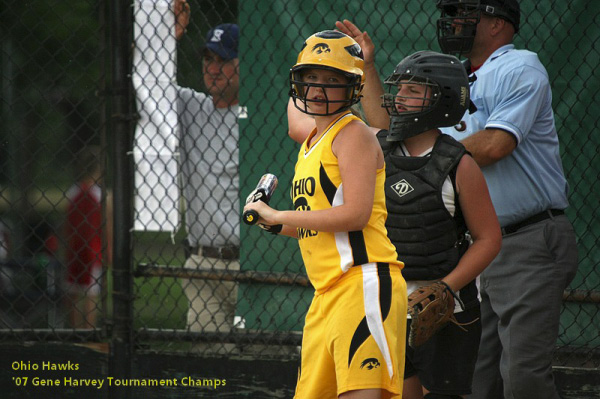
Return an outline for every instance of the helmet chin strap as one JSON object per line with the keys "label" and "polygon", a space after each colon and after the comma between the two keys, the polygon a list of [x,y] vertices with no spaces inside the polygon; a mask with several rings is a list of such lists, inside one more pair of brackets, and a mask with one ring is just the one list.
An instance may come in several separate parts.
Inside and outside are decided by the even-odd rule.
{"label": "helmet chin strap", "polygon": [[420,118],[416,116],[413,121],[408,121],[408,122],[404,119],[392,116],[390,119],[390,124],[389,133],[387,137],[387,141],[402,141],[408,138],[413,137],[424,132],[423,127],[419,124]]}

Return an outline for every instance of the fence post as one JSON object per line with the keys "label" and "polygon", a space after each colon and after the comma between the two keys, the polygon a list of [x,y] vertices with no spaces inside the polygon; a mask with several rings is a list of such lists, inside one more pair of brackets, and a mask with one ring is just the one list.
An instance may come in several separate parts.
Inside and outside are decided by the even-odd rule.
{"label": "fence post", "polygon": [[[113,247],[113,325],[109,363],[109,375],[115,378],[130,379],[132,372],[133,342],[133,264],[131,255],[130,230],[132,223],[131,194],[131,181],[132,177],[130,156],[132,124],[133,119],[131,103],[131,61],[132,3],[118,0],[111,0],[109,5],[110,57],[111,76],[109,90],[111,97],[109,112],[109,131],[112,136],[111,144],[114,191],[114,224]],[[110,398],[131,398],[130,390],[111,387],[109,393]]]}

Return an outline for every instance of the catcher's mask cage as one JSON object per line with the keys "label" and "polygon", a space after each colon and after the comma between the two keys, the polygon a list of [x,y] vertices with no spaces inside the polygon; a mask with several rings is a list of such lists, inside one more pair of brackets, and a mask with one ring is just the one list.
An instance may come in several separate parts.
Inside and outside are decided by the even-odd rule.
{"label": "catcher's mask cage", "polygon": [[[290,84],[290,94],[296,107],[306,114],[324,116],[336,114],[345,111],[360,100],[365,78],[363,73],[364,61],[362,50],[356,41],[343,33],[337,31],[327,30],[312,35],[305,41],[302,49],[298,56],[297,63],[291,68],[289,80]],[[347,83],[334,84],[330,83],[324,84],[308,83],[303,80],[304,74],[308,69],[320,69],[333,71],[342,75],[347,79]],[[347,88],[346,98],[341,100],[330,100],[327,96],[327,89],[342,88]],[[310,88],[320,88],[324,95],[324,99],[307,100],[307,94]],[[314,112],[309,109],[309,102],[318,102],[327,104],[324,113]],[[343,104],[337,109],[331,109],[331,104]]]}
{"label": "catcher's mask cage", "polygon": [[511,23],[515,29],[515,33],[519,32],[520,18],[520,9],[518,1],[514,0],[438,0],[436,4],[437,8],[441,11],[441,15],[437,22],[437,38],[442,52],[459,56],[467,54],[471,51],[476,33],[476,29],[481,17],[482,13],[488,15],[504,19]]}
{"label": "catcher's mask cage", "polygon": [[[465,68],[459,60],[453,56],[430,51],[420,51],[405,58],[397,65],[394,71],[384,82],[388,89],[388,93],[384,94],[382,106],[386,109],[391,118],[388,140],[393,141],[403,140],[435,128],[452,126],[459,123],[470,104],[469,82]],[[404,84],[420,85],[425,87],[424,94],[418,97],[402,95],[398,95],[398,87]],[[420,100],[418,105],[410,107],[405,102],[414,99]]]}
{"label": "catcher's mask cage", "polygon": [[437,22],[437,36],[438,42],[443,53],[461,55],[469,53],[471,51],[476,33],[476,29],[481,17],[480,0],[438,0],[436,6],[441,11],[441,15]]}

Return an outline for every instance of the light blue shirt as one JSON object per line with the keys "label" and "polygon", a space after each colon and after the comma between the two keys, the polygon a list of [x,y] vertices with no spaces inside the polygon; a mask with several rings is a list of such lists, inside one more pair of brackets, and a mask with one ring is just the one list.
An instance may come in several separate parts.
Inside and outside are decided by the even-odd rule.
{"label": "light blue shirt", "polygon": [[459,141],[485,128],[506,130],[516,138],[517,146],[509,156],[491,165],[482,168],[499,221],[503,227],[523,220],[547,209],[565,209],[568,205],[567,195],[568,189],[559,152],[559,144],[552,107],[552,95],[547,72],[535,53],[525,50],[517,50],[510,44],[497,49],[475,73],[477,80],[471,84],[471,99],[478,109],[471,115],[467,112],[463,118],[467,125],[467,131],[459,132],[453,128],[441,129]]}

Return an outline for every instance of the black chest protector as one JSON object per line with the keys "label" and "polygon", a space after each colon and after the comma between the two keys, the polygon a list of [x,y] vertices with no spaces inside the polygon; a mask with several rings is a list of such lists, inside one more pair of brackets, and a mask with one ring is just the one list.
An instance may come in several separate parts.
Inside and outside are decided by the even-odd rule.
{"label": "black chest protector", "polygon": [[467,152],[463,145],[448,135],[440,134],[429,157],[416,157],[393,155],[399,143],[386,141],[387,132],[382,131],[377,135],[385,155],[386,169],[385,195],[388,214],[386,225],[389,237],[396,248],[399,258],[406,265],[402,273],[406,280],[430,280],[444,277],[455,268],[460,258],[468,248],[469,242],[465,239],[466,225],[455,193],[455,217],[451,216],[444,204],[442,196],[442,186],[449,175],[456,194],[456,168],[463,155]]}

